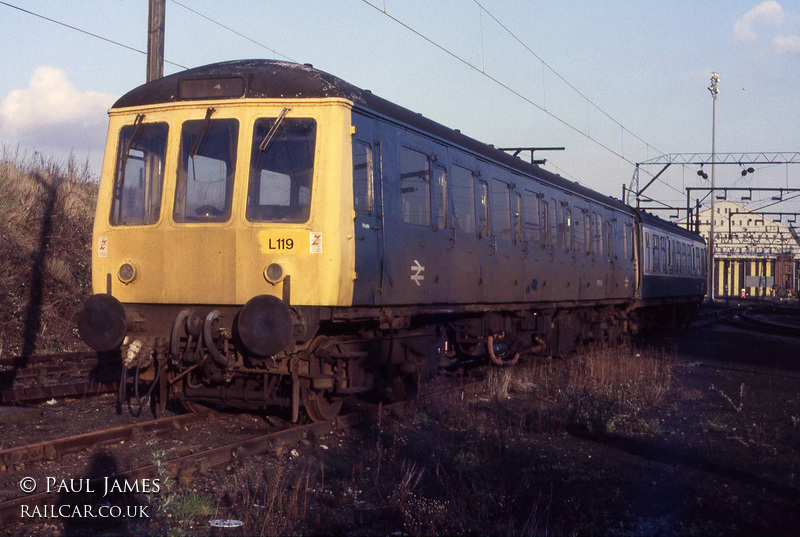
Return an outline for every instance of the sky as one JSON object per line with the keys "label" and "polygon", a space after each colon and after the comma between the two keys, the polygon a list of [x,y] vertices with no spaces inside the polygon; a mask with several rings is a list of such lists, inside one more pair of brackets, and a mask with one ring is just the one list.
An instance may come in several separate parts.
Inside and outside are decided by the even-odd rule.
{"label": "sky", "polygon": [[[537,158],[548,158],[544,168],[619,199],[624,185],[630,187],[637,164],[672,153],[711,153],[713,131],[717,153],[800,152],[800,0],[599,1],[451,0],[229,0],[166,0],[165,74],[218,61],[246,58],[275,58],[307,63],[484,142],[499,146],[565,147],[565,151],[537,152]],[[4,52],[0,57],[0,148],[9,153],[63,160],[70,154],[99,174],[110,107],[118,97],[146,80],[147,0],[1,0],[0,31]],[[800,187],[798,165],[760,164],[744,178],[738,165],[716,167],[716,187]],[[671,166],[645,193],[664,204],[686,206],[686,187],[710,186],[710,180],[697,177],[698,166]],[[662,167],[643,163],[640,175],[641,186]],[[716,104],[708,88],[712,71],[720,74]]]}

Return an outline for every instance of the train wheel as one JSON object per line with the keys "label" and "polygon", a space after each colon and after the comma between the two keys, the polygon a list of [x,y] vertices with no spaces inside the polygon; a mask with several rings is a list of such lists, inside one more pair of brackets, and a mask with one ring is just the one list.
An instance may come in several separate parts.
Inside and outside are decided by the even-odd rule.
{"label": "train wheel", "polygon": [[316,392],[309,392],[304,405],[307,413],[313,422],[320,422],[333,420],[340,412],[343,402],[342,400],[330,400],[324,393]]}

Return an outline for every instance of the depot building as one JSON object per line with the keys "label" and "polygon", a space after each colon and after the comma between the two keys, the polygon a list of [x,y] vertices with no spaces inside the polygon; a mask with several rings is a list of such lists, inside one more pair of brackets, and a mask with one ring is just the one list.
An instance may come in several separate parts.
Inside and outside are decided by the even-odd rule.
{"label": "depot building", "polygon": [[[716,202],[714,209],[715,260],[714,265],[714,297],[774,297],[785,298],[798,296],[800,273],[797,260],[800,255],[800,242],[795,216],[791,217],[784,223],[772,219],[766,214],[759,214],[734,201],[724,200]],[[699,231],[708,242],[712,213],[710,208],[699,213]]]}

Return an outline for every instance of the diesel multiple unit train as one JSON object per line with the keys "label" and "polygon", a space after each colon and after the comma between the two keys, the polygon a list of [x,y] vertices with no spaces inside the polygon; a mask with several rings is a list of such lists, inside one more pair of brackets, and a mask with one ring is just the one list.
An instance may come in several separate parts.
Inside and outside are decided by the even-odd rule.
{"label": "diesel multiple unit train", "polygon": [[92,254],[93,292],[78,315],[78,330],[85,343],[100,351],[120,351],[135,385],[158,387],[162,400],[176,398],[197,409],[198,404],[260,409],[284,407],[296,421],[302,409],[313,421],[334,418],[346,396],[368,392],[401,397],[418,381],[452,360],[492,358],[493,363],[532,350],[556,356],[596,345],[617,344],[653,323],[689,323],[705,293],[705,243],[701,237],[459,133],[308,65],[266,60],[241,60],[195,68],[145,84],[124,95],[112,106],[95,223]]}

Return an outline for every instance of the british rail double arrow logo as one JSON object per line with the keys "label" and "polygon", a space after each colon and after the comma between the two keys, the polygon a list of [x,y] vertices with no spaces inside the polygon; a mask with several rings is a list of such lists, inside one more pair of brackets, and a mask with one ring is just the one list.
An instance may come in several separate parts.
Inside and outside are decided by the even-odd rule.
{"label": "british rail double arrow logo", "polygon": [[410,268],[413,273],[409,278],[414,281],[417,286],[421,286],[421,281],[424,280],[424,275],[420,274],[425,270],[425,267],[420,264],[418,260],[414,260],[414,264]]}

